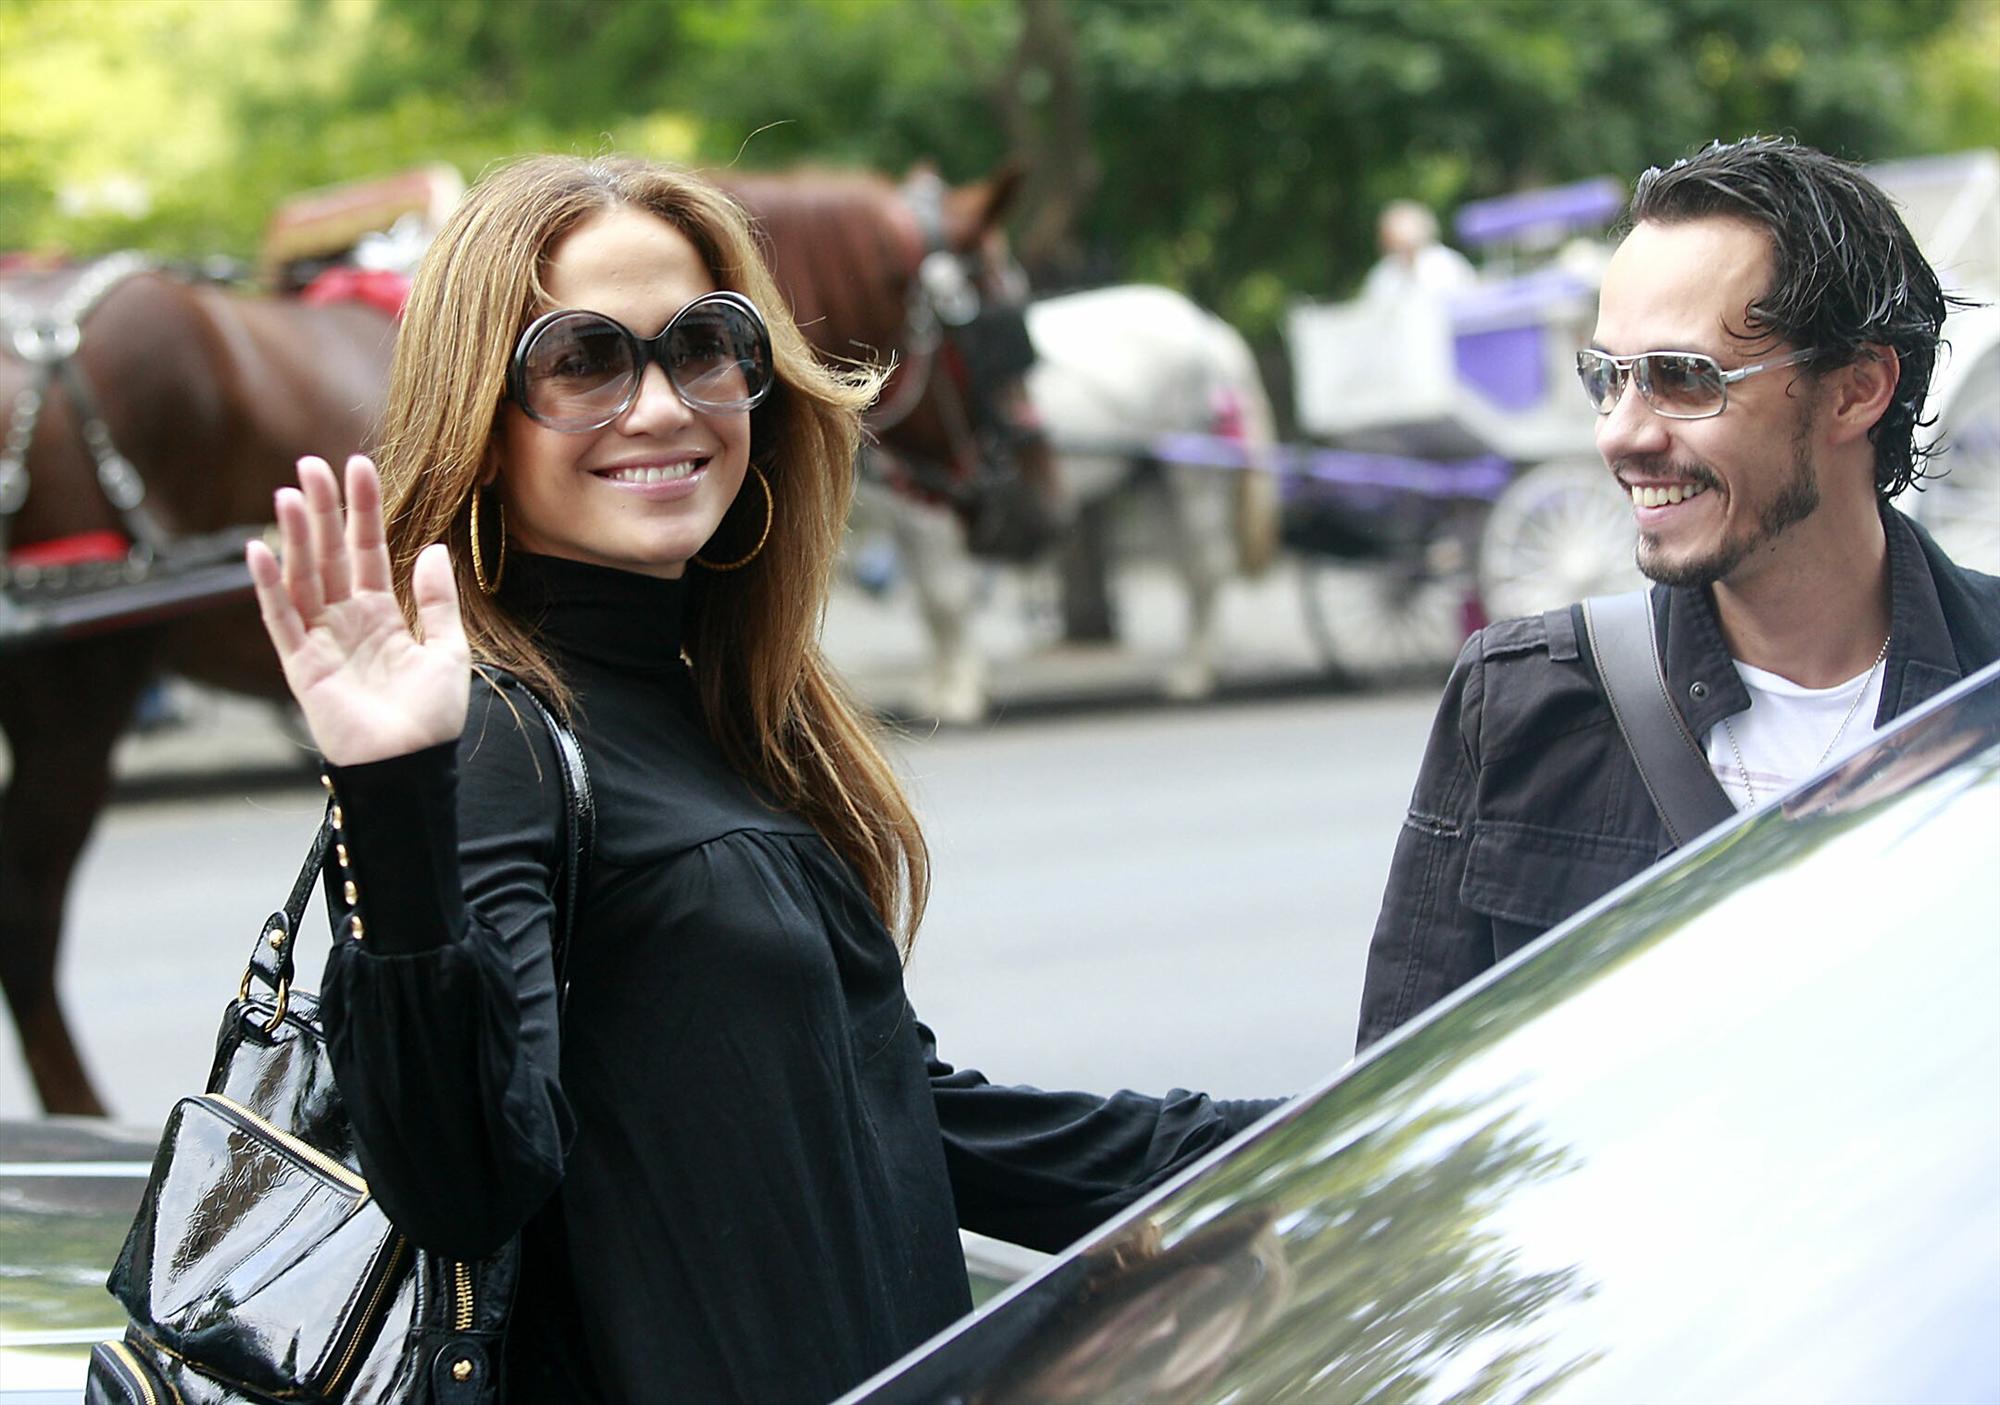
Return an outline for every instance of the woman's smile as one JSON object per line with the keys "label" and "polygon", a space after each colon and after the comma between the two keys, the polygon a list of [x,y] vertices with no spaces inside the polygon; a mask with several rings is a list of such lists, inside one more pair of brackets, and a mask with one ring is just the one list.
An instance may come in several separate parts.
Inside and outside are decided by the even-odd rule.
{"label": "woman's smile", "polygon": [[649,498],[671,499],[690,495],[699,488],[701,479],[710,461],[708,455],[690,455],[633,461],[591,471],[592,476],[623,491],[638,492]]}

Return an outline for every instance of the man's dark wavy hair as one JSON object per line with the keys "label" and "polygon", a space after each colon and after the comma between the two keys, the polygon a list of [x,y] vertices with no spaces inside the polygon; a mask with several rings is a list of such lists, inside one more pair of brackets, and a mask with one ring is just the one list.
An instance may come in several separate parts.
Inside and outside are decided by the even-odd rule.
{"label": "man's dark wavy hair", "polygon": [[1670,224],[1719,215],[1747,220],[1768,231],[1775,274],[1770,290],[1748,308],[1749,336],[1768,336],[1818,351],[1809,364],[1815,372],[1849,365],[1873,346],[1889,346],[1899,357],[1899,376],[1891,404],[1869,434],[1876,451],[1877,495],[1886,502],[1925,476],[1924,462],[1934,450],[1914,444],[1914,430],[1935,420],[1921,418],[1947,311],[1968,301],[1947,295],[1889,197],[1855,165],[1788,139],[1754,136],[1730,143],[1717,142],[1665,168],[1652,167],[1638,179],[1624,228],[1643,222]]}

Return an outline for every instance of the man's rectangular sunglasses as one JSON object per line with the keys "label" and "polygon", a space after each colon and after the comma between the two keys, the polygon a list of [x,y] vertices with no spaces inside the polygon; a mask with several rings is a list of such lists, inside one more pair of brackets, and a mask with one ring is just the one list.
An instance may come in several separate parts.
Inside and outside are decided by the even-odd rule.
{"label": "man's rectangular sunglasses", "polygon": [[1717,416],[1726,408],[1729,385],[1756,374],[1801,363],[1816,354],[1814,349],[1801,350],[1767,362],[1726,371],[1712,357],[1696,352],[1657,351],[1619,357],[1590,347],[1577,351],[1576,368],[1584,391],[1598,415],[1609,416],[1622,398],[1628,378],[1635,381],[1644,400],[1660,416],[1679,419],[1698,419]]}
{"label": "man's rectangular sunglasses", "polygon": [[613,318],[591,311],[561,308],[538,317],[520,336],[510,365],[508,395],[536,422],[561,432],[587,432],[612,423],[636,402],[647,361],[659,364],[677,395],[692,411],[733,414],[753,408],[767,396],[775,379],[769,331],[755,304],[738,292],[721,291],[697,297],[680,310],[657,335],[644,339]]}

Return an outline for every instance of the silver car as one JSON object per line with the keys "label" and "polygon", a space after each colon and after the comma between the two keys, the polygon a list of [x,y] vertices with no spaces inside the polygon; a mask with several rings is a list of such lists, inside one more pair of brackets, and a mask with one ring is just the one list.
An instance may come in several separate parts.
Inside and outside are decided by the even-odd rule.
{"label": "silver car", "polygon": [[1896,724],[1866,750],[1781,801],[1746,814],[1601,900],[845,1400],[856,1405],[1002,1405],[1006,1402],[1560,1401],[1985,1402],[2000,1400],[2000,665]]}

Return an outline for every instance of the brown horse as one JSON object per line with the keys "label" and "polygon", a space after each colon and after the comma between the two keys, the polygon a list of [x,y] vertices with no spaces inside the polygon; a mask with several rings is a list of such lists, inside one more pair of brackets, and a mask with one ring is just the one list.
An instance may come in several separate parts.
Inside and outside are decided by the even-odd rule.
{"label": "brown horse", "polygon": [[[169,540],[183,540],[269,519],[272,493],[299,454],[359,449],[379,412],[394,324],[380,313],[349,306],[320,307],[248,298],[146,272],[112,286],[89,314],[74,358],[111,441],[146,485],[145,510]],[[246,601],[175,619],[0,653],[0,722],[11,751],[13,775],[0,802],[0,976],[37,1092],[50,1112],[101,1112],[56,998],[56,955],[71,872],[110,791],[110,755],[146,682],[167,671],[222,688],[279,698],[283,683],[253,606]],[[11,525],[11,545],[20,550],[130,530],[101,489],[75,397],[59,379],[40,407],[26,451],[28,493]],[[83,270],[8,279],[3,290],[15,308],[53,309]],[[19,391],[32,383],[30,364],[0,355],[0,413],[25,414]]]}
{"label": "brown horse", "polygon": [[[952,189],[925,178],[904,189],[877,175],[817,173],[729,182],[763,226],[780,283],[819,349],[831,357],[896,366],[872,430],[901,473],[1005,541],[1035,527],[1034,509],[992,512],[993,488],[1019,482],[1008,463],[1035,471],[1045,451],[1017,420],[1022,364],[1009,346],[1005,319],[1021,315],[994,246],[998,220],[1016,181],[1006,176]],[[82,319],[77,362],[111,440],[146,484],[145,509],[173,541],[269,521],[271,496],[304,452],[338,458],[366,444],[385,389],[393,323],[362,306],[320,306],[245,297],[147,272],[118,282]],[[0,803],[0,977],[39,1097],[50,1112],[93,1113],[102,1110],[57,1001],[56,959],[71,872],[111,789],[111,754],[148,679],[167,671],[228,690],[281,698],[283,683],[253,607],[246,601],[100,633],[0,651],[0,716],[14,770]],[[130,529],[105,498],[72,396],[53,386],[27,446],[28,497],[7,527],[6,546],[18,551]],[[0,275],[0,305],[56,306],[78,271]],[[13,355],[8,333],[0,336],[0,421],[6,421],[36,369]],[[8,601],[0,575],[0,624]]]}
{"label": "brown horse", "polygon": [[1053,461],[1029,405],[1023,377],[1034,358],[1026,327],[1027,285],[1008,256],[1000,222],[1021,184],[1022,172],[1011,165],[978,182],[952,188],[921,167],[900,185],[868,172],[800,172],[787,175],[727,176],[720,181],[757,219],[775,275],[804,333],[825,358],[895,368],[867,422],[877,450],[864,456],[863,469],[905,492],[948,505],[959,515],[974,553],[1024,559],[1053,543]]}

